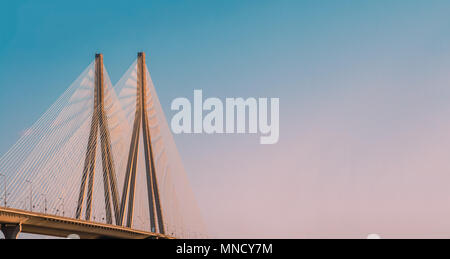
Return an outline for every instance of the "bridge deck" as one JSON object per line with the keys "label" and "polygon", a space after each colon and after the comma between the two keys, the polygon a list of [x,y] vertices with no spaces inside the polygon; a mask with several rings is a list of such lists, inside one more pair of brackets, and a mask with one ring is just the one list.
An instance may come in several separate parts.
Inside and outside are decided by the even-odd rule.
{"label": "bridge deck", "polygon": [[124,239],[171,239],[170,237],[165,235],[112,225],[105,224],[69,218],[20,210],[0,207],[0,224],[22,224],[22,232],[26,233],[46,235],[58,237],[66,237],[71,234],[77,234],[83,239],[97,239],[101,238]]}

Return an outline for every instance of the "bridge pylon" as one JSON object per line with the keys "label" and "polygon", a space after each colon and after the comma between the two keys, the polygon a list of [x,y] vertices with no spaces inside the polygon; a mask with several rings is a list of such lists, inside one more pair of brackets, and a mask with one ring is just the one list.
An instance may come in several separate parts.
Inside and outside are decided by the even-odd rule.
{"label": "bridge pylon", "polygon": [[138,53],[137,70],[137,88],[135,117],[127,165],[126,169],[125,182],[123,188],[122,198],[120,210],[119,225],[123,225],[125,220],[126,206],[128,205],[126,226],[131,228],[133,221],[136,179],[140,133],[142,127],[145,163],[145,172],[146,172],[149,214],[150,218],[150,227],[152,232],[157,232],[157,228],[161,234],[165,234],[162,208],[161,203],[155,167],[155,162],[152,145],[147,108],[147,80],[145,58],[145,52]]}
{"label": "bridge pylon", "polygon": [[[114,209],[116,225],[118,223],[119,215],[119,204],[115,170],[112,151],[110,134],[108,124],[108,119],[105,112],[104,105],[104,93],[103,54],[96,54],[95,59],[95,76],[94,99],[94,105],[90,132],[80,189],[76,213],[76,218],[79,219],[82,217],[83,207],[86,203],[85,214],[85,220],[91,220],[94,182],[96,168],[97,138],[100,134],[103,172],[104,191],[106,218],[106,223],[113,224],[111,204],[111,199]],[[87,192],[86,190],[87,183]]]}

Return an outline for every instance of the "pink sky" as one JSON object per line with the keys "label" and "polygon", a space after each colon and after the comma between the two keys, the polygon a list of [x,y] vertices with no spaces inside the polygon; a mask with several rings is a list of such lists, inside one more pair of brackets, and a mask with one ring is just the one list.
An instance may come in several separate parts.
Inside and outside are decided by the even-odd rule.
{"label": "pink sky", "polygon": [[259,146],[257,136],[195,136],[189,135],[177,136],[177,141],[212,237],[237,238],[316,238],[339,237],[364,238],[373,232],[385,237],[450,237],[450,159],[450,123],[442,118],[450,118],[450,107],[443,96],[450,96],[450,91],[447,86],[450,80],[444,76],[413,82],[409,85],[396,85],[396,80],[388,78],[376,83],[364,78],[338,92],[326,94],[303,105],[303,110],[296,110],[297,104],[281,102],[281,131],[279,144],[271,146]]}

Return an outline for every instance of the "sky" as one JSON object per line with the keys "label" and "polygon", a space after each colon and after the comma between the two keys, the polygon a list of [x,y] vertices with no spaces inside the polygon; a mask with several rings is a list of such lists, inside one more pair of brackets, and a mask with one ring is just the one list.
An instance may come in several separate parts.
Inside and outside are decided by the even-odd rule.
{"label": "sky", "polygon": [[138,51],[147,52],[147,64],[168,120],[175,114],[170,109],[171,100],[178,97],[193,99],[193,89],[202,89],[204,97],[280,97],[280,141],[277,145],[261,146],[257,135],[176,135],[175,139],[199,204],[212,237],[239,238],[284,238],[365,237],[373,232],[385,237],[450,237],[450,181],[448,156],[450,149],[450,106],[447,101],[450,96],[450,2],[437,0],[340,0],[301,0],[217,0],[85,1],[20,1],[4,0],[0,4],[0,154],[5,153],[66,89],[92,60],[96,52],[101,52],[113,84],[117,81],[135,59]]}

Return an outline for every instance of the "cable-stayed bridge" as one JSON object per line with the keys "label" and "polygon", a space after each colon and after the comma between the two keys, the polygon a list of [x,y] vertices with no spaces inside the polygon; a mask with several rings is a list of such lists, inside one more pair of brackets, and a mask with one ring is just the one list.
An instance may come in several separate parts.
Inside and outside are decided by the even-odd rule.
{"label": "cable-stayed bridge", "polygon": [[139,53],[137,59],[114,87],[103,64],[103,55],[97,54],[95,59],[73,83],[31,128],[25,131],[16,144],[0,158],[0,188],[0,226],[6,238],[16,238],[19,232],[65,237],[69,234],[77,234],[83,238],[203,238],[206,234],[202,219],[163,111],[146,65],[145,53]]}

